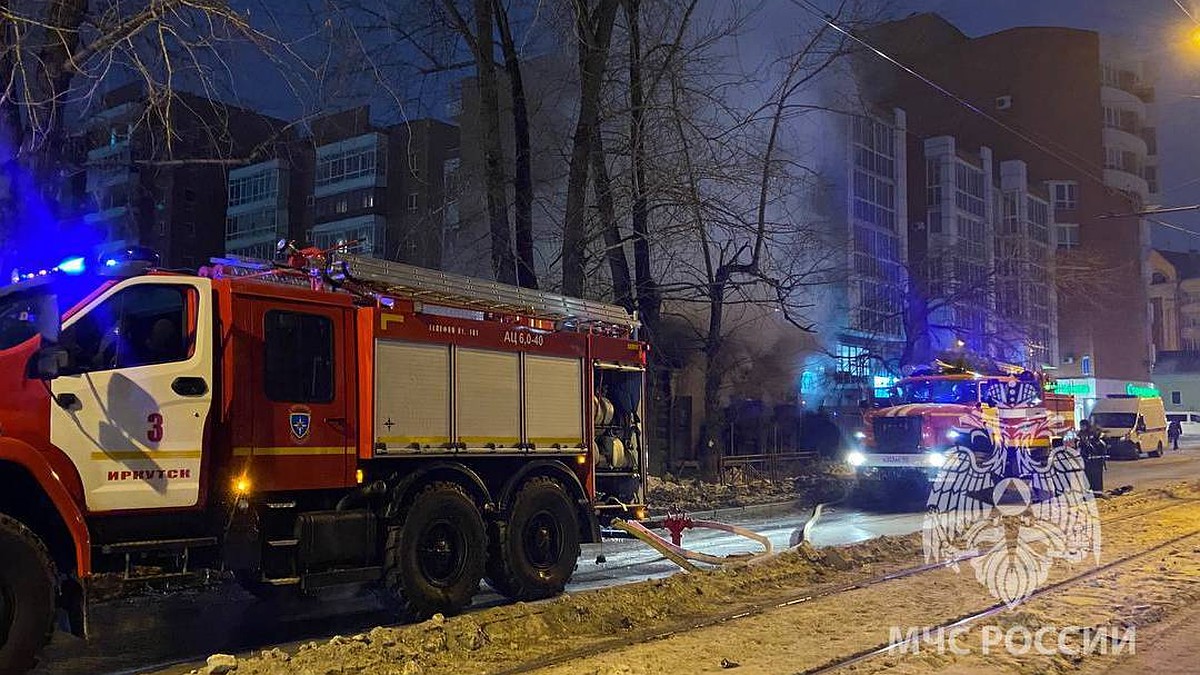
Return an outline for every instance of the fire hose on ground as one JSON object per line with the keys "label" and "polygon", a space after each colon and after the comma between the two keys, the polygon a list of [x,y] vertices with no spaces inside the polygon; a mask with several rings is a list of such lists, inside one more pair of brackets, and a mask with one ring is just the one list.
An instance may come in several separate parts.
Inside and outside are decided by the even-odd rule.
{"label": "fire hose on ground", "polygon": [[[769,538],[740,526],[704,520],[694,520],[682,514],[672,514],[663,518],[644,522],[616,520],[610,526],[625,532],[650,546],[684,570],[690,572],[698,570],[692,561],[716,565],[723,565],[733,562],[745,562],[768,557],[774,552]],[[685,549],[680,545],[683,530],[695,528],[717,530],[737,535],[753,541],[761,545],[764,549],[755,553],[718,556]],[[671,542],[655,533],[650,528],[667,528],[671,533]]]}

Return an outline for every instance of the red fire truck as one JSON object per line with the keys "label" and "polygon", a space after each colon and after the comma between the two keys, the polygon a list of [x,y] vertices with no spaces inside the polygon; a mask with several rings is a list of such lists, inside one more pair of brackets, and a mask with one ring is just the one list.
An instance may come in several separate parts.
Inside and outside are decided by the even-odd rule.
{"label": "red fire truck", "polygon": [[622,308],[366,258],[292,247],[288,264],[227,259],[194,275],[158,271],[154,254],[134,248],[89,266],[80,258],[31,274],[14,273],[14,284],[0,290],[0,638],[0,673],[31,668],[57,613],[76,634],[85,634],[89,577],[149,560],[232,570],[241,583],[257,595],[291,587],[304,594],[349,584],[373,586],[407,618],[457,612],[470,603],[482,579],[510,599],[536,599],[560,593],[574,571],[581,543],[599,540],[601,524],[615,517],[644,517],[643,488],[647,455],[641,427],[647,345],[637,339],[637,319]]}
{"label": "red fire truck", "polygon": [[[936,476],[946,460],[946,452],[956,446],[972,444],[977,451],[989,451],[1003,440],[1026,448],[1047,449],[1068,437],[1074,429],[1074,397],[1048,392],[1044,377],[1015,365],[1000,364],[974,369],[939,361],[898,381],[890,398],[865,415],[865,430],[858,434],[859,445],[847,454],[847,461],[855,469],[861,485],[895,487],[925,485]],[[993,397],[1007,391],[1007,387],[997,389],[994,385],[1012,385],[1024,381],[1036,391],[1026,404],[1011,408]]]}

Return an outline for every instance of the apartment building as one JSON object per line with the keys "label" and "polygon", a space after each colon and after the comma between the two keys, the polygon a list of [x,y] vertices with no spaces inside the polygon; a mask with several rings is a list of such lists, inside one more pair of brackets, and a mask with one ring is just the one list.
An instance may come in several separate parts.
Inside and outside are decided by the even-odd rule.
{"label": "apartment building", "polygon": [[139,244],[155,248],[169,267],[195,268],[224,251],[225,242],[226,179],[230,170],[221,161],[246,156],[281,133],[284,122],[247,110],[182,92],[169,93],[175,100],[168,115],[162,106],[150,108],[140,84],[123,86],[104,96],[102,107],[83,122],[83,131],[75,141],[83,148],[85,175],[83,219],[108,246]]}
{"label": "apartment building", "polygon": [[[864,96],[875,105],[907,110],[910,131],[919,139],[952,133],[966,147],[989,147],[998,161],[1025,161],[1029,185],[1049,184],[1046,199],[1055,207],[1058,258],[1076,267],[1091,265],[1114,288],[1099,304],[1084,285],[1066,288],[1058,299],[1058,375],[1066,377],[1096,376],[1124,381],[1146,381],[1152,364],[1144,273],[1149,240],[1145,224],[1135,216],[1099,217],[1103,214],[1130,214],[1152,199],[1158,184],[1155,156],[1152,109],[1153,89],[1142,75],[1119,65],[1122,60],[1102,58],[1102,39],[1094,32],[1056,27],[1022,27],[970,38],[936,14],[921,14],[875,26],[862,34],[866,40],[962,100],[935,93],[928,84],[872,55],[862,55],[855,68]],[[1110,160],[1109,150],[1134,153]]]}

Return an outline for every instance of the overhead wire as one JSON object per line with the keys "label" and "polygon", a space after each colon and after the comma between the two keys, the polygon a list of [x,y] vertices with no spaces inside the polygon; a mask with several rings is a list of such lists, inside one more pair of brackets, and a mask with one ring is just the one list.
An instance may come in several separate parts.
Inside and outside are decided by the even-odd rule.
{"label": "overhead wire", "polygon": [[[809,0],[792,0],[798,5],[839,33],[854,42],[970,111],[982,117],[1041,151],[1079,172],[1084,176],[1108,189],[1112,189],[1101,176],[1095,173],[1089,168],[1065,156],[1028,133],[996,117],[877,47],[858,35],[835,22],[833,17]],[[1149,219],[1158,224],[1175,228],[1194,236],[1200,237],[1200,232],[1191,230],[1156,219]],[[1188,206],[1178,210],[1190,210]]]}

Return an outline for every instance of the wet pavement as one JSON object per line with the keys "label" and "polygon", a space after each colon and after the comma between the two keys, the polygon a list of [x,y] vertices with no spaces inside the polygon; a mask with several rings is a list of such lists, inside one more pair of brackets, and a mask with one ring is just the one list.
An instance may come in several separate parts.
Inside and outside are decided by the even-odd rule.
{"label": "wet pavement", "polygon": [[[36,674],[89,675],[104,673],[141,673],[199,660],[214,652],[243,653],[260,648],[365,631],[394,620],[370,594],[345,594],[340,597],[259,602],[232,583],[207,590],[143,596],[94,605],[90,620],[94,638],[86,642],[61,633],[55,635]],[[668,576],[679,569],[642,544],[632,540],[610,540],[601,545],[586,545],[568,592],[591,589]],[[814,545],[821,546],[852,543],[883,535],[902,535],[919,530],[922,523],[921,503],[904,513],[874,513],[843,506],[832,506],[812,532]],[[1143,489],[1175,481],[1200,478],[1200,446],[1159,458],[1110,463],[1105,487],[1127,484]],[[804,525],[809,512],[787,512],[727,519],[769,537],[776,549],[788,546],[796,530]],[[719,555],[758,550],[755,543],[726,533],[693,530],[684,534],[684,546]],[[472,609],[500,604],[503,600],[484,586]],[[597,564],[597,556],[603,554],[606,562]]]}

